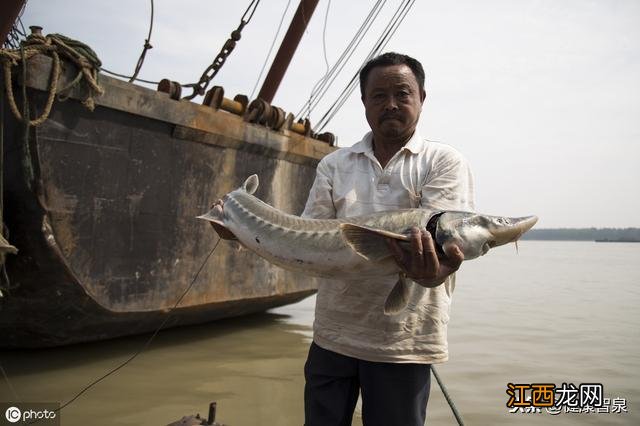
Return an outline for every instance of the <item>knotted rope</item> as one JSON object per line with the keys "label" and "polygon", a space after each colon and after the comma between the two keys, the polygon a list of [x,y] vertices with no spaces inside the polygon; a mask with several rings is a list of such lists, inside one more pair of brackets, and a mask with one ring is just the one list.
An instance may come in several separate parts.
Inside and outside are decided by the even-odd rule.
{"label": "knotted rope", "polygon": [[[44,54],[52,57],[53,63],[50,79],[49,93],[43,112],[40,117],[29,121],[29,125],[37,126],[43,123],[49,116],[55,97],[56,93],[68,91],[80,82],[83,78],[89,89],[89,94],[81,103],[91,111],[95,108],[94,97],[102,95],[104,91],[97,82],[98,72],[101,62],[94,51],[90,47],[83,43],[60,34],[52,34],[45,36],[35,33],[28,36],[19,49],[0,49],[0,59],[4,73],[5,89],[10,109],[16,118],[20,121],[25,121],[16,104],[11,82],[11,67],[16,66],[21,62],[25,67],[27,60],[38,54]],[[60,56],[74,63],[79,71],[75,78],[68,85],[58,90],[58,82],[60,75]]]}

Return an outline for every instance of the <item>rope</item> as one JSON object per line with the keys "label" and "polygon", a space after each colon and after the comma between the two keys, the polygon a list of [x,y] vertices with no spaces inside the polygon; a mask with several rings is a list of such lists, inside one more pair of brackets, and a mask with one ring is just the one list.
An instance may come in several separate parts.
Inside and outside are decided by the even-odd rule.
{"label": "rope", "polygon": [[437,372],[436,368],[431,364],[431,371],[433,374],[452,411],[457,422],[459,426],[465,426],[461,415],[457,409],[444,383],[441,378]]}
{"label": "rope", "polygon": [[29,143],[29,136],[31,123],[29,117],[30,116],[28,99],[27,94],[26,79],[27,81],[27,64],[24,47],[22,46],[20,50],[22,61],[21,65],[22,73],[22,77],[23,117],[26,117],[22,121],[24,125],[23,134],[23,148],[22,163],[24,171],[24,176],[26,180],[27,187],[31,189],[34,178],[34,174]]}
{"label": "rope", "polygon": [[[48,96],[43,113],[39,118],[30,121],[30,126],[37,126],[41,124],[47,119],[52,107],[55,96],[58,81],[60,73],[60,64],[59,55],[52,51],[53,63],[51,74],[51,79]],[[10,55],[5,55],[1,51],[0,56],[3,60],[4,81],[5,89],[10,109],[16,118],[20,121],[24,121],[23,116],[18,109],[15,99],[11,82],[11,65],[17,65],[17,61]],[[24,54],[20,56],[20,60],[25,61],[35,55],[39,51],[21,49]],[[12,58],[6,61],[5,58]],[[26,80],[22,82],[26,85]]]}
{"label": "rope", "polygon": [[[96,107],[93,97],[102,95],[104,91],[97,82],[98,72],[101,62],[94,51],[90,47],[83,43],[60,34],[51,34],[45,37],[38,34],[31,34],[22,44],[21,49],[0,49],[0,58],[4,74],[4,84],[9,106],[15,117],[20,121],[24,121],[25,117],[20,112],[16,103],[11,82],[11,68],[21,62],[25,65],[27,60],[38,54],[46,54],[52,57],[53,63],[47,100],[41,116],[29,122],[30,126],[37,126],[43,123],[50,114],[56,93],[69,90],[79,83],[82,77],[89,87],[89,94],[81,103],[91,111]],[[78,74],[72,82],[58,91],[58,83],[61,72],[60,61],[60,55],[76,64],[79,70]],[[26,84],[26,79],[23,75],[23,85]]]}
{"label": "rope", "polygon": [[[0,98],[0,236],[4,236],[4,221],[3,223],[4,215],[4,193],[3,188],[4,180],[4,99]],[[0,79],[0,94],[4,93],[4,79]],[[0,295],[1,297],[1,290]]]}

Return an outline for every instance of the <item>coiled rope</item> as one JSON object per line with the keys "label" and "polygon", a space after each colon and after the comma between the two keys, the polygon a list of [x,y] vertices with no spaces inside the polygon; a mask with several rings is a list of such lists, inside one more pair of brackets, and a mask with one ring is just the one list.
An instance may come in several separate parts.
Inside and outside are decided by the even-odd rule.
{"label": "coiled rope", "polygon": [[[21,62],[24,64],[29,59],[38,54],[44,54],[52,57],[53,63],[50,79],[49,94],[43,112],[40,117],[29,121],[29,126],[37,126],[43,123],[49,116],[56,94],[69,91],[83,79],[88,87],[88,95],[81,103],[92,112],[95,107],[94,97],[104,94],[104,90],[97,82],[101,62],[94,51],[90,47],[83,43],[60,34],[52,34],[45,36],[36,33],[28,36],[19,49],[0,49],[0,59],[4,73],[5,90],[10,109],[18,121],[26,121],[19,110],[16,103],[11,82],[11,68]],[[73,62],[78,67],[78,74],[69,84],[58,90],[58,82],[60,75],[60,56]]]}

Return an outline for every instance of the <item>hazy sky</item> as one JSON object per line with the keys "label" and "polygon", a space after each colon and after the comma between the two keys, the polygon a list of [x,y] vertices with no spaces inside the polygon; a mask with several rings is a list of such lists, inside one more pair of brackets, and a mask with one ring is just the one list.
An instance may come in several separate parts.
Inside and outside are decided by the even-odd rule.
{"label": "hazy sky", "polygon": [[[417,1],[386,49],[410,54],[423,62],[427,75],[427,96],[419,128],[425,138],[448,143],[461,151],[471,163],[476,179],[478,211],[504,215],[538,214],[540,227],[640,227],[640,1],[603,1],[570,0]],[[140,77],[156,81],[165,77],[185,83],[197,81],[236,26],[249,1],[155,0],[155,20],[150,49]],[[88,43],[99,54],[105,68],[131,75],[148,31],[150,4],[149,0],[30,0],[23,16],[24,25],[43,25],[45,33],[61,33]],[[263,0],[235,50],[212,84],[224,86],[228,98],[240,93],[250,95],[288,0]],[[327,0],[321,0],[273,104],[296,113],[326,70],[322,42]],[[329,10],[326,31],[326,44],[329,63],[336,61],[375,1],[332,1]],[[390,0],[323,103],[311,115],[312,123],[317,122],[347,83],[400,2]],[[326,129],[338,135],[340,147],[354,144],[368,129],[357,90]],[[279,38],[284,34],[299,1],[291,0]]]}

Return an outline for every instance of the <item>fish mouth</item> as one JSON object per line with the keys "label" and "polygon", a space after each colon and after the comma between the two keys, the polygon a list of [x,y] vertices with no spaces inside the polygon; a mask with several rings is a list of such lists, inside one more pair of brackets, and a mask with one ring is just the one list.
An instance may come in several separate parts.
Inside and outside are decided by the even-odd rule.
{"label": "fish mouth", "polygon": [[517,241],[520,237],[537,223],[539,217],[535,216],[529,216],[517,218],[499,218],[502,219],[502,223],[497,224],[490,229],[491,239],[488,243],[490,247],[493,247]]}

